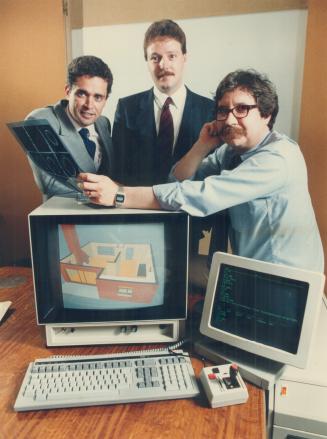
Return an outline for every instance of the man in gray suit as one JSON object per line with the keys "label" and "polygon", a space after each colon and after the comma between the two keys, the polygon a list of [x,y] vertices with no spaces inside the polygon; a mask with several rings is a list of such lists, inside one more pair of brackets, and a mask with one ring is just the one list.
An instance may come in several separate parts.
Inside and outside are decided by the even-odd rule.
{"label": "man in gray suit", "polygon": [[[113,77],[109,67],[99,58],[92,56],[82,56],[73,60],[68,67],[67,83],[65,87],[66,98],[44,108],[36,109],[29,114],[26,119],[46,119],[59,136],[79,167],[85,171],[112,176],[112,152],[111,129],[109,120],[101,114],[107,100],[112,87]],[[36,183],[46,199],[54,195],[59,196],[74,196],[78,193],[71,187],[53,177],[30,161]]]}

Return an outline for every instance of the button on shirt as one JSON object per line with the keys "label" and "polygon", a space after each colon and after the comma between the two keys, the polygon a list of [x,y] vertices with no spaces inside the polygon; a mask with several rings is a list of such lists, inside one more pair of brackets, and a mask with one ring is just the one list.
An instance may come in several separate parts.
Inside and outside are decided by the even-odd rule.
{"label": "button on shirt", "polygon": [[273,131],[257,146],[241,155],[242,163],[233,170],[227,170],[234,150],[226,144],[217,149],[203,160],[196,173],[191,180],[154,186],[154,194],[163,208],[171,210],[183,210],[194,216],[205,216],[228,208],[231,223],[229,233],[232,248],[234,253],[241,256],[322,272],[324,268],[323,249],[308,189],[306,164],[298,145],[286,136]]}
{"label": "button on shirt", "polygon": [[[102,157],[101,149],[100,145],[99,136],[95,129],[95,125],[94,124],[87,126],[88,131],[89,129],[90,136],[89,134],[89,139],[96,143],[96,149],[94,159],[94,163],[96,170],[98,170],[100,166]],[[82,128],[73,118],[69,112],[68,107],[66,107],[66,112],[68,117],[73,125],[78,132]]]}
{"label": "button on shirt", "polygon": [[[184,109],[186,98],[186,88],[183,84],[173,95],[170,96],[173,102],[173,103],[168,106],[172,115],[174,127],[174,142],[173,147],[176,143],[180,127]],[[159,130],[159,125],[161,112],[164,104],[168,96],[166,94],[162,93],[154,86],[154,111],[156,127],[157,134]]]}

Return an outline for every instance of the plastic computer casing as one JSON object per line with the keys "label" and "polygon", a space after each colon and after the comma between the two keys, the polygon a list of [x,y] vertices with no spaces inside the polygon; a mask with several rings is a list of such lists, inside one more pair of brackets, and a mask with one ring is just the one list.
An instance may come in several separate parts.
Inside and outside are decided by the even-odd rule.
{"label": "plastic computer casing", "polygon": [[[189,216],[183,212],[151,211],[108,208],[79,204],[73,198],[53,197],[28,215],[37,324],[45,326],[46,342],[48,346],[149,343],[175,342],[183,336],[187,311]],[[97,227],[104,230],[100,235],[100,243],[110,247],[112,242],[123,248],[128,243],[129,247],[145,244],[148,248],[149,258],[152,254],[154,275],[152,280],[146,284],[141,277],[136,281],[103,275],[101,264],[75,264],[70,250],[63,253],[59,245],[62,238],[62,224],[78,228],[82,226],[91,241]],[[68,282],[79,295],[79,290],[83,293],[96,289],[100,299],[105,298],[105,303],[116,303],[118,294],[122,299],[120,308],[111,307],[98,309],[84,307],[79,309],[66,305],[64,290]],[[92,247],[99,249],[99,242],[81,243],[81,249],[83,253]],[[85,277],[85,285],[75,279],[76,272]],[[161,302],[153,303],[153,297],[158,297],[158,291],[161,296]],[[76,234],[70,237],[72,242],[78,238]],[[132,233],[128,233],[126,226],[132,227]],[[68,273],[73,273],[72,279],[67,280]],[[162,236],[159,242],[153,237]],[[152,237],[150,230],[156,231]],[[129,260],[125,264],[128,270]],[[158,228],[163,232],[157,232]]]}
{"label": "plastic computer casing", "polygon": [[[247,258],[219,252],[213,255],[200,326],[200,332],[207,337],[242,350],[279,363],[291,365],[301,368],[305,368],[308,360],[311,345],[317,323],[322,300],[325,277],[323,274],[293,267],[276,264]],[[307,283],[307,297],[299,341],[296,352],[292,353],[242,337],[233,333],[227,332],[212,326],[210,322],[212,316],[214,303],[217,292],[217,286],[222,264],[254,271],[258,273],[263,273],[288,279]]]}

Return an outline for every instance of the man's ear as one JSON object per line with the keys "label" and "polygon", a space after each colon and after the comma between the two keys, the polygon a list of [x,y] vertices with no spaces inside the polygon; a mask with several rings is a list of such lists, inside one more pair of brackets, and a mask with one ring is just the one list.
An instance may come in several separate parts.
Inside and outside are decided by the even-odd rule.
{"label": "man's ear", "polygon": [[67,84],[66,84],[64,89],[66,94],[67,97],[70,93],[71,89],[69,85]]}
{"label": "man's ear", "polygon": [[269,116],[265,118],[265,120],[267,124],[267,127],[270,121],[272,116],[270,114]]}

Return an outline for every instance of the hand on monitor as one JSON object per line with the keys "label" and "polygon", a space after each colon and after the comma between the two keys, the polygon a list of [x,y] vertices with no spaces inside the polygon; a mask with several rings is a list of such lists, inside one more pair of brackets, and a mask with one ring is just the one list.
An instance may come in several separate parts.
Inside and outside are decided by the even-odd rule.
{"label": "hand on monitor", "polygon": [[117,193],[118,185],[112,180],[108,177],[103,175],[99,175],[90,173],[79,173],[80,187],[84,193],[89,198],[92,203],[99,204],[107,206],[113,206],[116,193]]}
{"label": "hand on monitor", "polygon": [[160,209],[161,207],[154,194],[152,187],[127,187],[118,184],[106,176],[89,173],[81,173],[78,177],[80,181],[79,185],[83,192],[89,199],[93,203],[106,206],[113,206],[123,208],[152,209]]}

